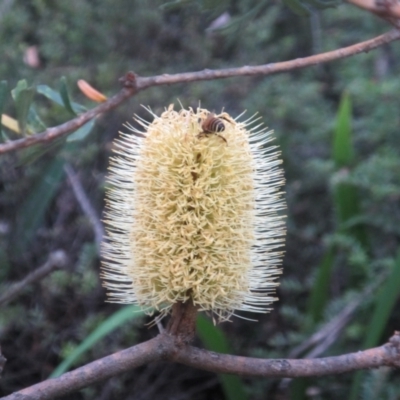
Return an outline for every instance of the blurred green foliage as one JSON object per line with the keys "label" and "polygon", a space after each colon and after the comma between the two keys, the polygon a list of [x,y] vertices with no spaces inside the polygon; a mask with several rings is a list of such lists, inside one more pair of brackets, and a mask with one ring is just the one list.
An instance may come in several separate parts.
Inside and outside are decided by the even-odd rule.
{"label": "blurred green foliage", "polygon": [[[151,88],[74,134],[75,142],[58,141],[52,144],[3,155],[0,159],[0,292],[42,264],[50,252],[61,247],[70,255],[70,266],[27,288],[21,296],[2,309],[0,317],[0,344],[8,360],[0,385],[1,396],[44,379],[75,350],[81,349],[94,327],[121,308],[104,303],[105,295],[98,277],[99,263],[91,221],[83,214],[62,168],[66,162],[73,164],[89,200],[101,219],[104,181],[113,139],[135,112],[145,119],[149,117],[139,104],[149,105],[156,114],[178,99],[186,106],[197,107],[199,100],[204,107],[218,112],[222,107],[235,116],[247,108],[248,117],[258,111],[268,126],[274,129],[282,152],[287,181],[288,237],[279,297],[273,311],[255,323],[236,319],[220,327],[235,354],[283,358],[343,310],[374,282],[382,280],[382,287],[364,300],[334,340],[320,355],[340,354],[384,342],[400,323],[399,292],[397,262],[400,234],[400,134],[399,93],[400,48],[395,42],[372,52],[302,70],[266,77],[248,77]],[[224,0],[220,2],[112,0],[74,0],[67,2],[14,0],[0,3],[0,40],[3,58],[0,67],[0,110],[16,119],[27,135],[67,121],[74,114],[95,106],[79,92],[74,82],[84,78],[107,96],[118,91],[118,78],[131,69],[142,76],[283,61],[345,46],[373,37],[389,29],[384,22],[345,3],[326,10],[336,2],[318,0],[274,2]],[[123,398],[140,393],[142,399],[190,396],[194,399],[224,398],[224,391],[212,374],[176,365],[150,365],[73,395],[70,399]],[[322,399],[348,398],[354,375],[348,374],[304,381],[292,390],[286,381],[252,378],[244,380],[246,392],[251,399],[305,398]],[[81,355],[82,364],[155,335],[156,330],[135,322],[112,331]],[[384,370],[360,375],[355,397],[395,399],[399,389],[397,373]],[[324,279],[324,299],[309,297],[320,279]],[[346,214],[343,198],[354,197],[358,206]],[[2,127],[2,140],[20,138],[18,134]],[[301,17],[292,8],[298,6],[307,8],[307,16]],[[338,137],[352,117],[347,139]],[[224,25],[215,19],[224,15]],[[344,92],[348,97],[339,105]]]}

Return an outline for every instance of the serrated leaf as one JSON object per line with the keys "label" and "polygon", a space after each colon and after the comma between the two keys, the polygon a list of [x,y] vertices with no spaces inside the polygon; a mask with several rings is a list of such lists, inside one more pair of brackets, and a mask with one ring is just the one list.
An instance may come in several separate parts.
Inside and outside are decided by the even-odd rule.
{"label": "serrated leaf", "polygon": [[62,76],[60,80],[60,95],[64,106],[67,110],[69,112],[73,115],[76,116],[77,114],[72,105],[68,91],[67,85],[67,81],[65,76]]}
{"label": "serrated leaf", "polygon": [[[3,113],[7,98],[8,90],[8,85],[7,81],[4,80],[0,82],[0,119]],[[2,126],[0,123],[0,133],[3,139],[5,139],[5,137],[3,137]]]}
{"label": "serrated leaf", "polygon": [[[197,320],[197,330],[200,338],[207,349],[213,351],[226,354],[232,353],[227,339],[221,329],[213,325],[211,321],[207,319],[202,315],[198,315]],[[245,400],[247,397],[241,379],[237,376],[226,374],[218,374],[226,399],[229,400]]]}
{"label": "serrated leaf", "polygon": [[26,80],[20,80],[17,84],[16,88],[11,91],[15,104],[18,123],[22,135],[26,134],[27,121],[30,107],[35,93],[35,87],[28,87]]}
{"label": "serrated leaf", "polygon": [[95,123],[94,119],[90,120],[90,121],[68,136],[67,141],[68,142],[80,141],[85,139],[91,132],[93,128]]}
{"label": "serrated leaf", "polygon": [[55,368],[49,378],[54,378],[59,376],[66,372],[73,365],[77,363],[84,353],[88,351],[95,346],[98,341],[102,339],[108,334],[112,332],[128,322],[143,316],[143,313],[138,306],[133,305],[131,306],[127,306],[123,308],[109,317],[104,321],[78,346],[75,349],[64,361]]}

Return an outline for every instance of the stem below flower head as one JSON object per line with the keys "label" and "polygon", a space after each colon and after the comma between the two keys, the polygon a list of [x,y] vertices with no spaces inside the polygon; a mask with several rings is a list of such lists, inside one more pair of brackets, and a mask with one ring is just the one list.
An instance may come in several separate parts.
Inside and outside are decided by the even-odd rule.
{"label": "stem below flower head", "polygon": [[191,297],[187,301],[183,302],[179,302],[175,303],[172,307],[171,318],[168,324],[167,329],[168,334],[176,337],[179,343],[186,344],[190,343],[194,339],[196,327],[196,320],[198,309],[194,304]]}

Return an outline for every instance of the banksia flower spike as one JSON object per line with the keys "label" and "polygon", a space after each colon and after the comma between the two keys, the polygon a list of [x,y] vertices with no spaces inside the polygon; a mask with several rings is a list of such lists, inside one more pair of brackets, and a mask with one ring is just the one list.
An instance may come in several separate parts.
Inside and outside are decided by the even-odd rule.
{"label": "banksia flower spike", "polygon": [[215,115],[204,109],[175,111],[171,105],[160,117],[153,115],[154,121],[150,123],[138,118],[145,131],[141,132],[129,125],[134,134],[122,134],[115,142],[117,155],[112,158],[108,181],[111,187],[107,192],[106,219],[107,235],[103,249],[103,277],[112,302],[140,304],[148,314],[158,310],[165,314],[169,312],[173,304],[191,299],[199,310],[212,311],[219,321],[228,320],[235,311],[268,312],[270,303],[277,299],[272,297],[280,269],[284,231],[283,217],[277,213],[285,207],[282,197],[283,173],[279,166],[281,162],[276,147],[265,147],[271,140],[271,133],[262,127],[248,128],[255,121],[239,122],[226,113]]}

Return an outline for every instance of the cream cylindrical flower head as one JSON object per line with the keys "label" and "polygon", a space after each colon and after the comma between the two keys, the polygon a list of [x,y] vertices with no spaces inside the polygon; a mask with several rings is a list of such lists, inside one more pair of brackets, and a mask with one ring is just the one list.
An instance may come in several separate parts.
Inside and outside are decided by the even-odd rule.
{"label": "cream cylindrical flower head", "polygon": [[277,147],[267,146],[272,134],[259,126],[248,128],[255,120],[240,122],[226,113],[215,115],[204,109],[175,111],[171,105],[161,116],[153,115],[154,119],[151,123],[138,119],[145,131],[141,132],[129,125],[134,134],[123,134],[115,141],[116,155],[112,158],[108,180],[110,186],[106,199],[106,219],[107,234],[103,249],[103,277],[112,302],[139,304],[145,311],[152,313],[155,309],[167,314],[174,303],[190,300],[200,309],[213,312],[219,320],[227,320],[235,311],[268,312],[270,303],[277,299],[272,298],[280,268],[282,253],[279,249],[283,245],[285,231],[283,217],[278,214],[285,206],[281,190],[284,181]]}

